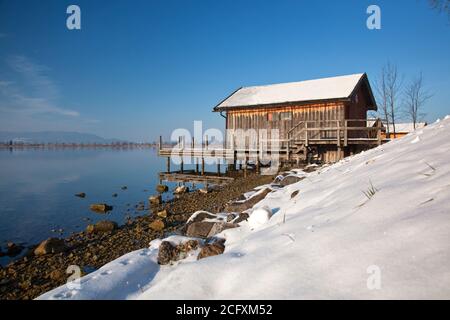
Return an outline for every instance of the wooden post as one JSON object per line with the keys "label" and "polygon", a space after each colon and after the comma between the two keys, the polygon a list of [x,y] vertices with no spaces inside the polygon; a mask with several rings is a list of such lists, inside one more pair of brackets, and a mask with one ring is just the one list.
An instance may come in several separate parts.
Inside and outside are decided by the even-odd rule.
{"label": "wooden post", "polygon": [[247,157],[245,154],[244,167],[244,177],[247,177]]}
{"label": "wooden post", "polygon": [[347,124],[347,120],[344,120],[344,146],[347,147],[348,145],[348,133]]}
{"label": "wooden post", "polygon": [[198,158],[194,158],[194,160],[196,164],[196,174],[200,173],[199,172],[199,159]]}
{"label": "wooden post", "polygon": [[162,137],[160,134],[159,139],[159,149],[161,152],[162,146]]}
{"label": "wooden post", "polygon": [[337,145],[340,149],[341,144],[340,141],[341,143],[340,136],[340,123],[338,119],[337,122]]}
{"label": "wooden post", "polygon": [[183,157],[181,157],[180,170],[181,173],[184,173],[184,161]]}
{"label": "wooden post", "polygon": [[379,119],[377,119],[377,144],[380,145],[381,145],[382,141],[381,132],[381,120]]}
{"label": "wooden post", "polygon": [[305,146],[307,147],[309,145],[308,138],[308,123],[309,122],[305,121]]}
{"label": "wooden post", "polygon": [[256,160],[256,173],[260,173],[260,165],[259,160],[259,156],[257,153]]}
{"label": "wooden post", "polygon": [[201,173],[201,175],[204,175],[205,173],[205,164],[204,157],[202,157]]}
{"label": "wooden post", "polygon": [[191,154],[192,158],[194,156],[195,142],[194,137],[192,137],[191,148]]}
{"label": "wooden post", "polygon": [[287,148],[287,161],[290,162],[290,145],[291,141],[289,136],[288,135]]}
{"label": "wooden post", "polygon": [[220,159],[217,159],[217,175],[220,176],[221,174],[220,169],[221,171]]}
{"label": "wooden post", "polygon": [[202,163],[201,168],[201,175],[204,175],[204,140],[202,135],[201,146],[201,159]]}
{"label": "wooden post", "polygon": [[166,168],[167,166],[167,173],[170,173],[170,164],[171,160],[170,157],[167,157]]}

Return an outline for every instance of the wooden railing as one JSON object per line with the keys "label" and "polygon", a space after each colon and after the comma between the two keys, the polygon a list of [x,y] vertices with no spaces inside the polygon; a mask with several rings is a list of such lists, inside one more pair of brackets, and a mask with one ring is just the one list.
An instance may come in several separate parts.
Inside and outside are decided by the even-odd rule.
{"label": "wooden railing", "polygon": [[[345,120],[310,121],[301,121],[288,131],[288,141],[291,143],[300,142],[308,146],[311,141],[318,142],[319,140],[332,142],[334,139],[337,146],[347,146],[349,141],[359,139],[359,140],[376,141],[381,145],[381,121],[378,119],[347,119]],[[372,123],[376,126],[368,126],[369,123]]]}

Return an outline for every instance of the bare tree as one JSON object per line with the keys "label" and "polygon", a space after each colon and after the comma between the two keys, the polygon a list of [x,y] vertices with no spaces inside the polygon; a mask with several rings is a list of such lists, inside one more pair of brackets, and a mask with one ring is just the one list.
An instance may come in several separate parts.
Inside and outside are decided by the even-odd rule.
{"label": "bare tree", "polygon": [[416,129],[416,125],[425,114],[421,112],[423,108],[426,103],[426,101],[430,99],[432,95],[427,92],[424,88],[423,83],[423,76],[421,72],[416,78],[412,79],[405,89],[405,110],[407,114],[413,123],[414,129]]}
{"label": "bare tree", "polygon": [[396,129],[395,127],[397,111],[399,107],[397,103],[399,96],[401,92],[402,85],[402,81],[398,75],[397,66],[392,64],[388,62],[385,67],[386,83],[387,101],[390,118],[392,125],[394,138],[396,138]]}
{"label": "bare tree", "polygon": [[441,13],[443,12],[446,13],[450,20],[450,0],[428,0],[429,4],[431,7],[431,8],[436,10]]}
{"label": "bare tree", "polygon": [[388,105],[388,95],[386,83],[386,67],[384,66],[383,65],[379,79],[376,81],[377,103],[378,104],[380,117],[386,125],[387,134],[389,135],[389,123],[390,123],[389,119],[390,115]]}

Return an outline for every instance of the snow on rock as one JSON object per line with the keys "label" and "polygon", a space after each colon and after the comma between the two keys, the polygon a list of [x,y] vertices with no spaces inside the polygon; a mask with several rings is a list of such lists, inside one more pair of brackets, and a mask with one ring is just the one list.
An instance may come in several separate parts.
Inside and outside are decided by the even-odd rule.
{"label": "snow on rock", "polygon": [[265,206],[266,207],[257,208],[253,210],[248,220],[248,223],[251,229],[255,229],[267,223],[270,219],[272,215],[272,211],[269,207]]}
{"label": "snow on rock", "polygon": [[[106,265],[99,270],[82,278],[82,287],[78,290],[70,290],[63,286],[43,295],[40,299],[123,299],[375,299],[450,299],[450,118],[423,128],[419,141],[412,143],[417,137],[415,132],[371,150],[343,159],[337,163],[307,174],[306,179],[271,192],[257,204],[258,208],[268,207],[272,213],[271,218],[254,230],[250,221],[243,221],[238,228],[227,230],[224,254],[195,261],[186,259],[173,266],[160,266],[156,264],[155,243],[149,248],[130,253]],[[375,288],[369,285],[373,276],[378,277],[380,286]],[[299,189],[301,196],[291,199],[291,194]]]}

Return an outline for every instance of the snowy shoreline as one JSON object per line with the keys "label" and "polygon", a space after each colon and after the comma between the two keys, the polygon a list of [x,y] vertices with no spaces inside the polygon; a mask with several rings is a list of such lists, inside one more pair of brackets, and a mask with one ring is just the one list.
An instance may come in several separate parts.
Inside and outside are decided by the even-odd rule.
{"label": "snowy shoreline", "polygon": [[[81,290],[62,286],[42,295],[37,299],[450,299],[450,116],[442,120],[399,139],[310,173],[299,170],[291,174],[306,178],[298,182],[271,192],[251,210],[249,221],[240,222],[240,227],[223,231],[220,236],[226,239],[225,253],[197,261],[195,253],[173,265],[161,266],[157,263],[158,248],[162,240],[153,240],[148,248],[128,253],[81,279]],[[256,213],[263,208],[271,210],[264,219]],[[180,242],[189,238],[176,236],[165,240]],[[379,277],[372,287],[373,276]]]}

